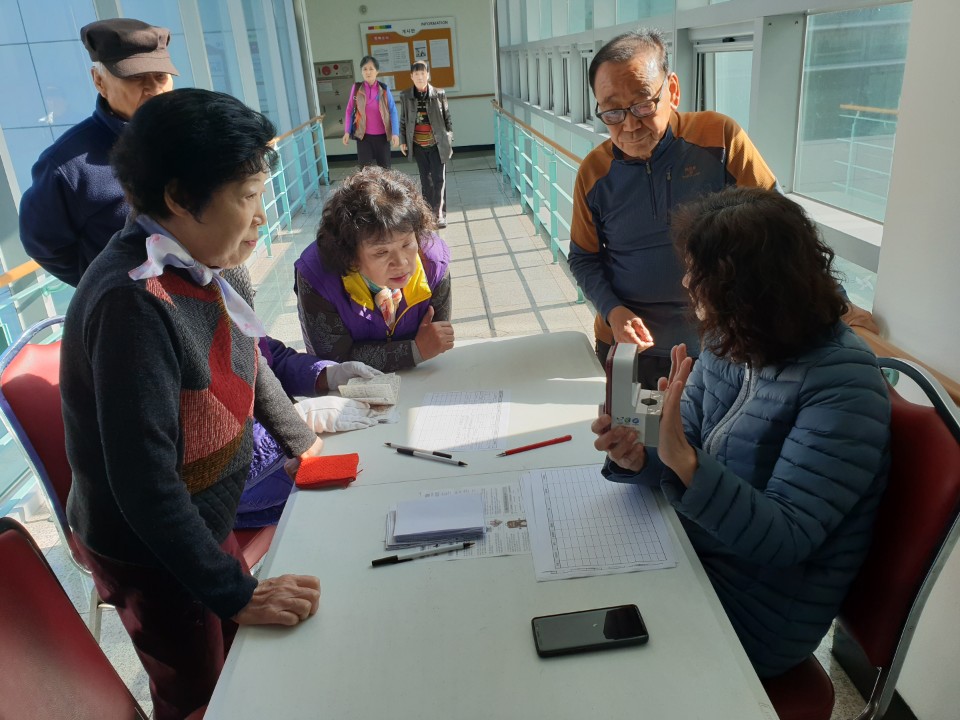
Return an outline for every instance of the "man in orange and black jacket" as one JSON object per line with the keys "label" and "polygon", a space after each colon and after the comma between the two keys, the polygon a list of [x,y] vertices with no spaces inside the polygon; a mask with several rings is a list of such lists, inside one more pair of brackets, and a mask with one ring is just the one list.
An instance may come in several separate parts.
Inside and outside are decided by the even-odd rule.
{"label": "man in orange and black jacket", "polygon": [[[685,272],[671,241],[669,227],[671,211],[681,203],[732,185],[778,188],[776,178],[742,128],[733,119],[715,112],[677,112],[680,98],[679,78],[669,69],[663,36],[655,29],[621,34],[598,51],[591,64],[588,75],[597,101],[597,116],[607,125],[611,137],[588,154],[579,169],[574,191],[569,264],[577,281],[598,312],[595,329],[597,355],[602,364],[613,341],[634,343],[645,349],[638,359],[638,378],[644,387],[655,388],[658,378],[669,374],[671,347],[685,342],[690,356],[696,356],[700,345],[690,312],[689,299],[681,281]],[[846,322],[876,328],[869,313],[850,304]]]}

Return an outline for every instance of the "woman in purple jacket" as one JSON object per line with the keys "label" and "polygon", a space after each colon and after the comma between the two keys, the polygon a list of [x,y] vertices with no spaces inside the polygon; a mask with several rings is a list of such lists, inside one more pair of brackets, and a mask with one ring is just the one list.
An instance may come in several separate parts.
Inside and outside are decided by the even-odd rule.
{"label": "woman in purple jacket", "polygon": [[450,322],[451,300],[448,247],[434,232],[434,215],[407,174],[370,166],[345,179],[326,203],[315,241],[295,263],[295,289],[298,299],[298,309],[307,352],[320,358],[339,362],[358,361],[385,372],[410,368],[454,347],[454,331]]}

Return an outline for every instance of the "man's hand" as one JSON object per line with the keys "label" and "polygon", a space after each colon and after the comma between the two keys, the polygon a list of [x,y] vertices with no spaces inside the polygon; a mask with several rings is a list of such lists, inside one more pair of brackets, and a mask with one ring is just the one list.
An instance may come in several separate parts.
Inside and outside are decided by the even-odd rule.
{"label": "man's hand", "polygon": [[391,145],[394,149],[395,148],[399,147],[400,143],[400,139],[398,135],[395,134],[391,136]]}
{"label": "man's hand", "polygon": [[295,480],[297,472],[302,461],[310,457],[315,457],[322,454],[323,444],[323,440],[318,437],[312,446],[306,451],[296,458],[286,460],[284,464],[284,468],[290,478]]}
{"label": "man's hand", "polygon": [[646,453],[645,446],[637,441],[637,434],[635,430],[627,426],[611,427],[611,415],[602,414],[591,424],[591,430],[598,436],[594,444],[596,449],[607,453],[608,457],[620,467],[637,472],[641,471],[646,463]]}
{"label": "man's hand", "polygon": [[614,339],[618,343],[631,343],[639,346],[641,352],[654,346],[654,338],[641,319],[634,313],[624,306],[618,306],[609,312],[607,320],[612,330]]}
{"label": "man's hand", "polygon": [[434,309],[431,305],[427,311],[415,337],[415,342],[418,350],[424,360],[430,359],[452,348],[454,344],[454,331],[451,323],[447,321],[431,322],[434,315]]}
{"label": "man's hand", "polygon": [[851,327],[861,327],[878,335],[880,334],[880,330],[873,317],[872,313],[848,301],[848,307],[847,311],[841,318],[845,323]]}
{"label": "man's hand", "polygon": [[405,157],[407,154],[407,145],[404,143],[400,145],[401,154],[402,153]]}
{"label": "man's hand", "polygon": [[658,454],[662,462],[677,474],[686,487],[690,485],[697,467],[697,459],[696,452],[686,439],[682,423],[680,403],[684,388],[693,366],[693,359],[687,356],[685,344],[678,344],[671,349],[671,370],[668,378],[660,378],[658,388],[665,393],[659,432]]}
{"label": "man's hand", "polygon": [[291,626],[298,624],[317,612],[320,596],[320,580],[314,576],[294,575],[288,574],[260,581],[249,603],[232,618],[238,625],[252,625],[275,624]]}

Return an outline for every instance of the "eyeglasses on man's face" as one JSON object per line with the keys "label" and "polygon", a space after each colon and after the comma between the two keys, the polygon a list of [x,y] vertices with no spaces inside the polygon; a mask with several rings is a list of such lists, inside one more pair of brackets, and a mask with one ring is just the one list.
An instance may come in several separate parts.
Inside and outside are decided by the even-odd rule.
{"label": "eyeglasses on man's face", "polygon": [[656,96],[632,105],[628,108],[622,108],[606,110],[601,112],[597,103],[595,110],[595,114],[605,125],[614,125],[622,123],[626,118],[628,110],[635,117],[639,119],[651,116],[657,112],[658,105],[661,100],[662,93],[669,75],[668,75],[661,84],[660,88]]}

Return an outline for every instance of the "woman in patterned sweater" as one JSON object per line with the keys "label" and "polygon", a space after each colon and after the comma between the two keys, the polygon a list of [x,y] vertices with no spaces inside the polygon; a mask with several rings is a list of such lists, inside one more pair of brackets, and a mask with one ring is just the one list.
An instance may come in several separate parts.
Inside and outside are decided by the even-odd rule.
{"label": "woman in patterned sweater", "polygon": [[273,374],[258,366],[257,340],[264,332],[246,297],[221,276],[221,271],[239,266],[253,251],[263,219],[261,197],[273,153],[266,143],[275,135],[271,122],[228,95],[186,88],[155,97],[140,108],[113,150],[113,165],[136,216],[113,238],[82,278],[68,311],[62,345],[61,382],[67,451],[74,478],[66,510],[81,552],[92,571],[100,597],[115,606],[149,676],[156,719],[182,718],[208,702],[238,624],[296,624],[317,612],[320,582],[314,577],[287,575],[259,581],[250,575],[231,531],[238,502],[251,464],[253,412],[293,459],[319,454],[322,443],[297,415]]}

